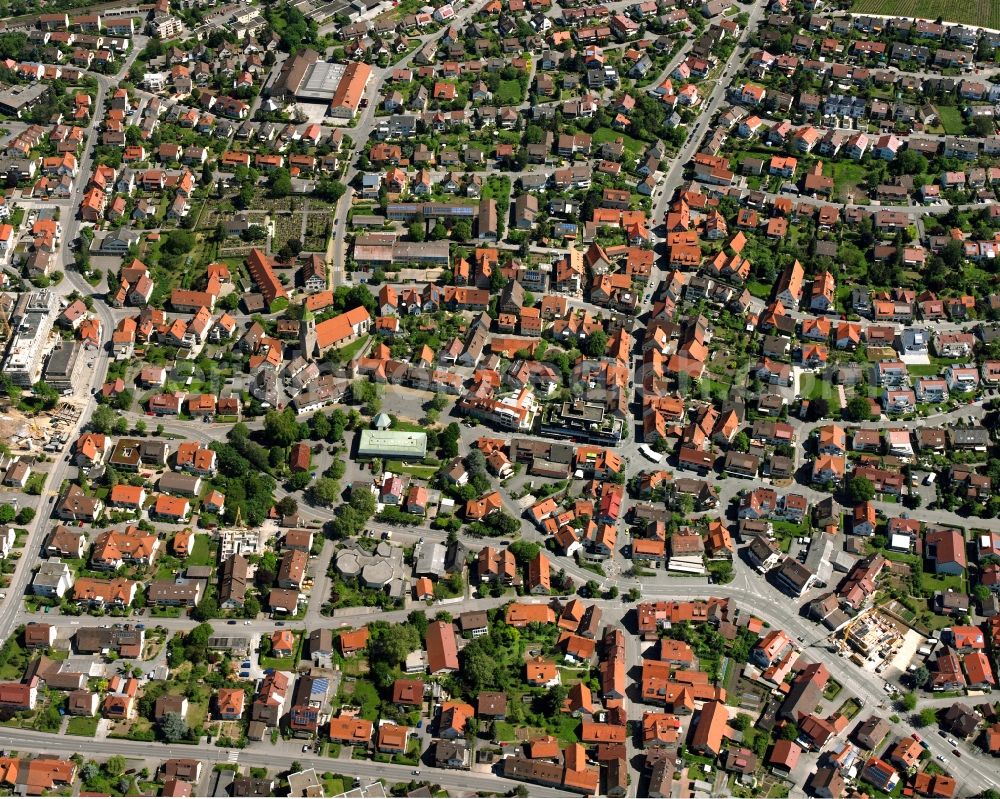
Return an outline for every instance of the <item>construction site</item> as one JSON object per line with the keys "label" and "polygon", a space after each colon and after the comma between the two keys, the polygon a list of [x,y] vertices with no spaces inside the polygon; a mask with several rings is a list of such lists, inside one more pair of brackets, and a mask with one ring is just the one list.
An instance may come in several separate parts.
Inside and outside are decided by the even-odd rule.
{"label": "construction site", "polygon": [[70,401],[62,401],[53,410],[40,413],[34,416],[28,416],[13,406],[8,398],[4,397],[0,399],[0,440],[7,442],[12,455],[37,453],[41,451],[50,453],[62,451],[68,442],[69,435],[82,411],[81,405]]}

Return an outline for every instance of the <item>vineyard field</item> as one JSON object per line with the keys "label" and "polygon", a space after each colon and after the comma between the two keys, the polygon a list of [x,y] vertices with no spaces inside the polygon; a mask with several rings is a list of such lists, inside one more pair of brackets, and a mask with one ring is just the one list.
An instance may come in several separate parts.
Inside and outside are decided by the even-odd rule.
{"label": "vineyard field", "polygon": [[1000,30],[1000,2],[991,0],[856,0],[851,10],[854,13],[863,13],[880,15],[914,17],[935,20],[940,17],[944,20]]}

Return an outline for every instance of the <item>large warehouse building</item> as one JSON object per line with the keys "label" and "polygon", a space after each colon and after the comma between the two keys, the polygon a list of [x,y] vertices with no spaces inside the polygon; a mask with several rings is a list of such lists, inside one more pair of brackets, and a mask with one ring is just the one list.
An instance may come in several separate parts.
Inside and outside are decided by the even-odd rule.
{"label": "large warehouse building", "polygon": [[310,103],[328,103],[331,116],[350,120],[357,112],[372,73],[371,66],[361,62],[352,62],[347,64],[327,62],[319,59],[319,54],[312,50],[306,50],[285,62],[277,80],[271,90],[273,96]]}

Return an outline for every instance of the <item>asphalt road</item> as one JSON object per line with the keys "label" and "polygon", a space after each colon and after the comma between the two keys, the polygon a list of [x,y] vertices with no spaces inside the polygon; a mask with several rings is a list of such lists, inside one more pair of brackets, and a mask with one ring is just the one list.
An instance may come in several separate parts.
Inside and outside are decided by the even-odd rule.
{"label": "asphalt road", "polygon": [[[16,735],[0,736],[0,748],[6,751],[18,751],[67,758],[79,752],[86,757],[108,757],[114,755],[141,758],[153,756],[164,759],[193,757],[211,763],[236,763],[286,770],[296,761],[306,768],[315,767],[319,773],[329,771],[372,780],[384,779],[390,782],[408,782],[415,777],[411,767],[368,761],[337,759],[306,753],[277,753],[269,751],[270,743],[260,743],[249,749],[233,750],[208,746],[195,747],[182,745],[154,744],[117,739],[99,739],[87,740],[26,730],[18,730]],[[447,790],[461,792],[503,792],[517,787],[518,783],[490,774],[439,769],[422,765],[420,779],[438,784]],[[567,793],[546,789],[546,796],[573,796]],[[233,761],[231,753],[236,753],[237,759]]]}
{"label": "asphalt road", "polygon": [[[97,115],[101,113],[109,90],[118,86],[137,56],[144,40],[141,36],[116,76],[94,75],[99,86],[93,107],[95,117],[88,129],[86,141],[68,207],[61,208],[62,244],[60,251],[60,268],[66,277],[53,289],[63,298],[75,289],[85,296],[92,294],[92,289],[79,273],[69,268],[73,261],[71,246],[81,227],[76,213],[92,171],[93,153],[97,140]],[[65,461],[64,452],[59,452],[44,484],[36,516],[27,527],[28,537],[25,543],[25,556],[21,558],[0,607],[0,631],[8,632],[13,628],[15,619],[23,609],[20,598],[26,593],[42,542],[50,529],[55,501],[54,494],[65,479],[73,474],[76,467]],[[75,426],[68,431],[68,450],[88,421],[96,405],[92,390],[103,383],[109,363],[108,343],[114,327],[114,318],[106,304],[99,298],[95,298],[94,309],[102,324],[102,348],[93,356],[94,367],[82,370],[82,381],[76,392],[77,397],[83,397],[83,406]]]}
{"label": "asphalt road", "polygon": [[[893,711],[883,690],[883,678],[843,658],[833,656],[825,650],[829,639],[828,632],[799,615],[799,602],[793,601],[751,571],[738,558],[735,562],[737,577],[731,584],[708,586],[699,578],[671,577],[664,581],[618,579],[614,581],[623,592],[634,585],[640,587],[643,601],[690,599],[712,596],[730,598],[775,628],[783,629],[796,639],[807,659],[822,661],[845,690],[865,702],[862,718],[871,713],[889,716]],[[995,784],[995,774],[991,760],[979,754],[968,743],[958,742],[963,754],[961,773],[956,774],[965,795]],[[409,610],[385,612],[370,608],[355,608],[338,613],[326,625],[358,627],[376,618],[390,622],[403,622]],[[285,766],[294,758],[309,766],[308,757],[272,753],[265,747],[257,745],[241,756],[255,765]],[[150,754],[150,745],[117,740],[86,742],[95,754]],[[589,600],[603,608],[605,624],[623,624],[632,607],[620,598],[613,600]],[[248,626],[239,621],[235,627],[217,619],[211,624],[219,632],[264,634],[273,631],[273,622],[258,620]],[[379,776],[381,764],[353,761],[337,761],[337,770],[359,777]],[[458,607],[450,606],[453,612],[490,609],[506,603],[510,597],[463,600]],[[41,733],[18,731],[18,737],[9,740],[37,743],[47,748],[59,746],[60,737]],[[635,636],[627,635],[627,669],[640,665],[641,646]],[[158,624],[170,630],[190,628],[194,622],[184,619],[148,619],[143,620],[149,627]],[[189,747],[154,744],[157,757],[191,756]],[[197,756],[222,762],[229,757],[225,750],[202,748]],[[107,624],[107,619],[81,617],[72,620],[71,625],[96,626]],[[951,761],[950,748],[930,738],[928,744],[934,754],[941,754]],[[892,724],[896,736],[908,735],[912,729],[904,722]],[[473,780],[462,788],[483,790],[475,780],[496,778],[462,775]],[[647,707],[632,704],[630,718],[638,718]],[[547,600],[538,598],[524,598],[520,601],[539,603]],[[0,736],[0,747],[13,746]],[[330,759],[322,759],[326,769],[331,767]],[[75,751],[68,747],[59,753]]]}
{"label": "asphalt road", "polygon": [[[765,620],[799,638],[808,657],[824,660],[835,679],[866,703],[866,712],[890,713],[880,677],[824,651],[825,631],[800,616],[797,602],[791,601],[736,559],[736,580],[727,586],[708,586],[702,577],[675,577],[659,571],[650,579],[638,580],[619,576],[597,582],[624,590],[638,586],[645,600],[691,598],[710,595],[730,597]],[[43,536],[51,527],[51,507],[47,498],[74,469],[60,455],[49,475],[38,514],[29,529],[27,548],[0,610],[0,630],[10,630],[16,624],[35,618],[58,623],[65,628],[104,625],[109,620],[86,616],[72,619],[26,613],[20,604]],[[710,121],[723,102],[727,81],[744,57],[738,46],[723,67],[722,76],[704,100],[691,136],[663,173],[653,204],[654,224],[663,218],[670,197],[683,180],[684,166],[698,149]],[[65,756],[75,751],[70,744],[83,743],[93,755],[122,754],[136,756],[191,757],[191,747],[147,744],[120,740],[68,741],[64,737],[20,730],[14,735],[0,738],[2,748],[25,748]],[[410,780],[410,768],[359,761],[343,761],[278,751],[257,745],[236,755],[245,762],[285,769],[293,760],[324,770],[337,770],[361,777]],[[62,217],[64,229],[60,264],[67,277],[58,289],[63,294],[74,288],[88,294],[91,290],[81,276],[68,268],[73,259],[68,247],[82,227],[75,215],[92,167],[97,125],[89,127],[87,142],[72,196]],[[304,626],[360,626],[374,617],[389,621],[402,621],[409,610],[386,612],[371,608],[344,609],[327,618],[318,614],[326,593],[325,577],[316,582]],[[995,767],[965,744],[958,745],[966,754],[961,763],[949,764],[949,770],[958,773],[963,794],[996,784]],[[428,778],[453,791],[494,791],[515,786],[492,775],[422,769]],[[344,130],[357,147],[364,144],[374,129],[377,92],[387,69],[377,72],[367,92],[369,104],[356,127]],[[339,202],[331,252],[334,286],[342,280],[347,212],[351,200],[349,193]],[[229,425],[195,425],[163,420],[165,430],[205,443],[224,437]],[[104,381],[109,355],[103,350],[87,375],[85,408],[80,420],[87,420],[95,405],[90,389]],[[273,631],[273,621],[260,619],[233,625],[221,620],[212,623],[216,631],[258,635]],[[117,86],[139,51],[136,47],[116,77],[99,76],[95,114],[101,110],[108,91]],[[570,559],[553,557],[554,564],[581,583],[596,577],[592,572],[580,568]],[[131,620],[174,631],[191,628],[192,620],[143,618]],[[117,315],[99,300],[94,307],[103,324],[103,340],[109,340]],[[466,599],[459,604],[459,612],[496,607],[506,599]],[[445,534],[422,527],[407,531],[395,531],[398,538],[424,536],[426,540],[444,540]],[[217,763],[231,760],[228,749],[200,748],[196,756]],[[723,501],[752,483],[730,479],[718,482]],[[599,602],[611,619],[624,615],[629,607],[620,600]],[[947,512],[921,510],[922,519],[957,524],[960,518]],[[741,43],[764,15],[764,4],[758,1],[750,10],[751,21],[741,36]],[[633,473],[647,465],[636,455],[632,439],[622,446],[632,459],[628,470]],[[628,635],[627,656],[631,667],[639,662],[639,642]],[[304,508],[305,513],[321,520],[333,518],[336,512],[321,508]],[[542,540],[539,532],[525,520],[521,531],[528,540]],[[460,10],[454,24],[460,25],[476,11],[472,4]],[[892,207],[910,213],[933,213],[939,208]],[[516,517],[520,515],[509,492],[504,492],[506,506]],[[803,485],[794,487],[814,500],[824,496]],[[802,443],[812,428],[794,421]],[[999,520],[977,520],[977,526],[1000,529]],[[476,437],[483,431],[463,428],[463,441]],[[620,551],[611,559],[620,573],[624,560]],[[929,740],[933,752],[951,758],[934,740]],[[370,527],[376,534],[393,528],[373,522]],[[893,731],[901,735],[910,732],[905,724],[896,724]],[[683,50],[668,67],[668,72],[687,54]],[[631,707],[631,717],[637,718],[643,708]],[[147,419],[143,414],[126,414],[128,419]],[[935,423],[946,419],[922,419],[921,424]],[[345,178],[348,182],[356,171],[352,165]],[[321,565],[333,547],[327,543]],[[411,56],[393,68],[409,64]],[[882,508],[898,512],[899,505]],[[422,43],[437,35],[427,34]],[[483,542],[468,540],[473,547]]]}

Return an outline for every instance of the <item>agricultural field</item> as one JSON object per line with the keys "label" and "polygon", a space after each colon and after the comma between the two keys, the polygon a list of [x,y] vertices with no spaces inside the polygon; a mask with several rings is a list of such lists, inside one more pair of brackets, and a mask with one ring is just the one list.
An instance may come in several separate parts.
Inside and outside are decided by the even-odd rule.
{"label": "agricultural field", "polygon": [[963,0],[959,3],[952,0],[856,0],[851,10],[855,13],[864,13],[881,15],[914,17],[935,20],[940,18],[944,20],[989,28],[1000,29],[1000,4],[994,0]]}

